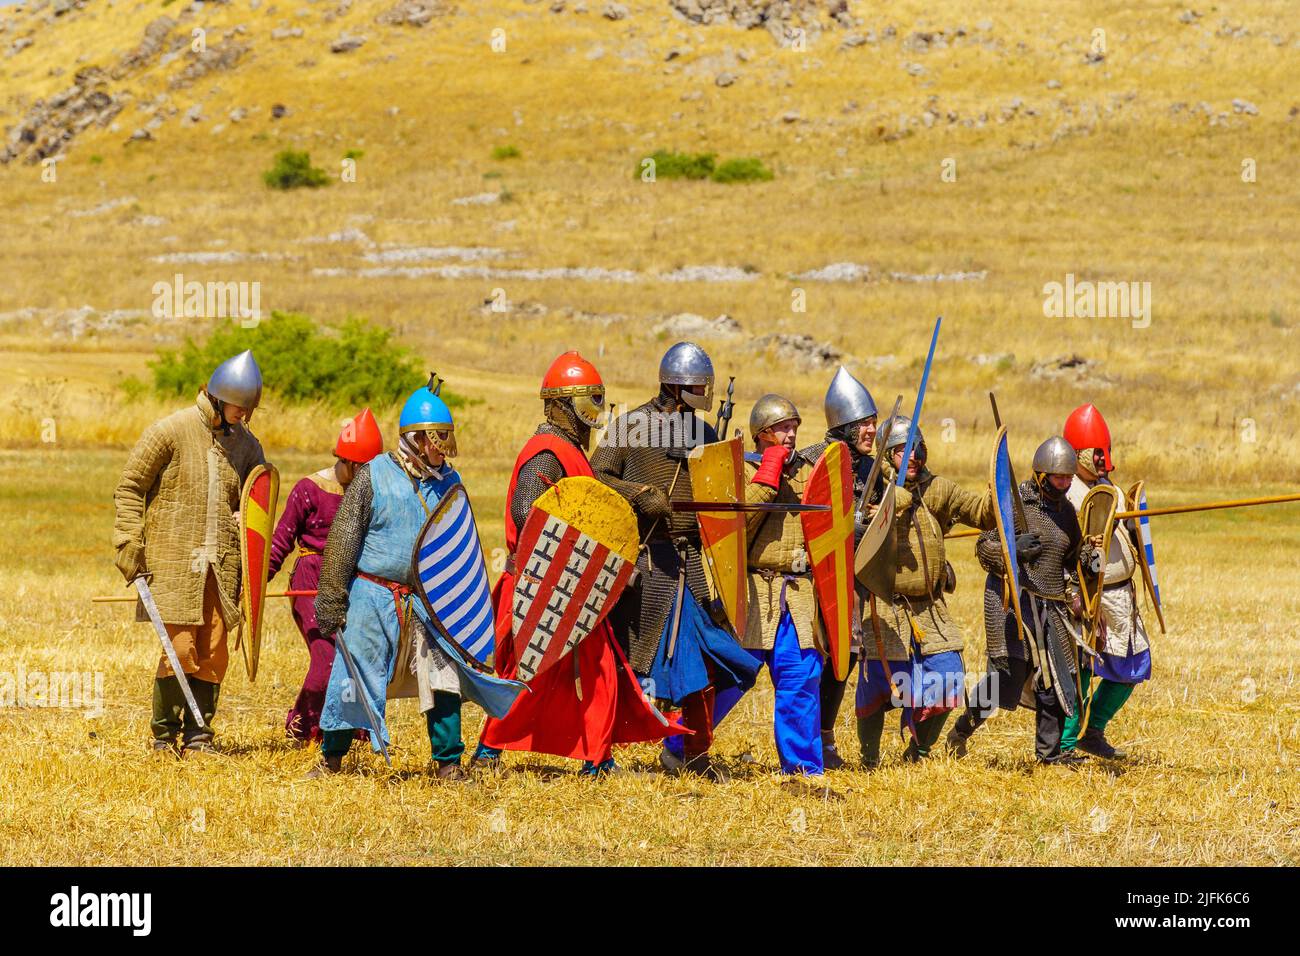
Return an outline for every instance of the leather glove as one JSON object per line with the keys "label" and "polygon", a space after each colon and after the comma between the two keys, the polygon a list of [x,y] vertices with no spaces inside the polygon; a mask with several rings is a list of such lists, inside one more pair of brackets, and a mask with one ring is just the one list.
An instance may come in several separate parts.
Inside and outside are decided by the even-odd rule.
{"label": "leather glove", "polygon": [[661,489],[652,486],[647,488],[635,496],[632,501],[633,507],[644,516],[651,519],[666,519],[671,515],[671,509],[669,499]]}
{"label": "leather glove", "polygon": [[145,560],[143,547],[135,544],[126,544],[119,548],[115,556],[114,563],[128,583],[145,573]]}
{"label": "leather glove", "polygon": [[990,669],[1003,673],[1009,672],[1009,658],[1004,655],[999,657],[993,657],[989,659]]}
{"label": "leather glove", "polygon": [[1090,553],[1086,563],[1089,572],[1096,574],[1101,572],[1103,566],[1102,555],[1100,551],[1095,550]]}
{"label": "leather glove", "polygon": [[750,483],[763,485],[774,490],[779,489],[781,474],[789,455],[789,451],[783,446],[771,446],[763,452],[762,461]]}
{"label": "leather glove", "polygon": [[1018,560],[1023,563],[1030,563],[1039,557],[1042,551],[1042,543],[1039,534],[1031,532],[1017,535],[1015,541]]}

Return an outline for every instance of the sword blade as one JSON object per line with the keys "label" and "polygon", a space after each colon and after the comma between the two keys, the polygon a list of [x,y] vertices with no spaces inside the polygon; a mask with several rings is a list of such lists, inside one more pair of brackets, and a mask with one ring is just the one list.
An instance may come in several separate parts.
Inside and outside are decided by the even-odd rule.
{"label": "sword blade", "polygon": [[143,576],[138,576],[134,581],[141,601],[157,633],[166,656],[181,689],[185,700],[199,728],[206,729],[204,720],[180,663],[173,644],[167,632],[147,582]]}

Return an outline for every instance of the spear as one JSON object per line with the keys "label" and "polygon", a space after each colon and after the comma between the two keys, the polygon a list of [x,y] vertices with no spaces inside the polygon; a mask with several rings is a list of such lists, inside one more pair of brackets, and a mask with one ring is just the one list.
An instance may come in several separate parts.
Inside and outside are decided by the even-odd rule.
{"label": "spear", "polygon": [[[267,593],[264,597],[273,598],[283,597],[288,598],[313,596],[317,595],[317,590],[287,590],[289,591]],[[126,595],[122,596],[93,596],[90,600],[94,603],[108,603],[133,602],[137,600],[136,596]]]}
{"label": "spear", "polygon": [[[1115,515],[1115,520],[1125,520],[1135,518],[1200,512],[1279,503],[1284,503],[1300,501],[1300,492],[1291,494],[1219,501],[1166,507],[1144,510],[1135,510],[1120,512]],[[947,534],[946,538],[955,538],[975,536],[982,532],[972,529],[964,529]]]}
{"label": "spear", "polygon": [[730,376],[725,400],[721,403],[715,425],[715,432],[720,440],[725,441],[727,436],[723,433],[729,426],[734,409],[734,388],[735,376]]}

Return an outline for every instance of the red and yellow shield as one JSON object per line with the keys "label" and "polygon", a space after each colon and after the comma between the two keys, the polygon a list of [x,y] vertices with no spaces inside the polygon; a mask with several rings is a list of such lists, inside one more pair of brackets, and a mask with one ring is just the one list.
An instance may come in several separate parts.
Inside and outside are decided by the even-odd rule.
{"label": "red and yellow shield", "polygon": [[246,479],[241,496],[240,531],[242,582],[240,602],[242,621],[241,637],[239,641],[250,682],[255,681],[258,666],[269,563],[279,485],[279,475],[274,465],[264,464],[255,467]]}
{"label": "red and yellow shield", "polygon": [[[738,512],[698,512],[697,518],[700,531],[703,554],[713,587],[739,640],[743,638],[748,615],[747,548],[745,514]],[[744,503],[745,499],[742,438],[738,437],[693,448],[688,459],[693,499],[698,502]]]}
{"label": "red and yellow shield", "polygon": [[810,561],[815,591],[828,641],[831,663],[837,680],[847,678],[853,633],[854,561],[853,481],[848,448],[842,441],[830,444],[814,467],[805,485],[803,499],[804,504],[830,505],[830,512],[804,512],[800,516]]}

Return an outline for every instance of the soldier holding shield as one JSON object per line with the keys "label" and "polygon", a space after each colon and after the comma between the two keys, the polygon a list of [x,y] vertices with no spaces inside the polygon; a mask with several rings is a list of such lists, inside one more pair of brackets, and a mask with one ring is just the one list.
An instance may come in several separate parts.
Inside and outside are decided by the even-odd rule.
{"label": "soldier holding shield", "polygon": [[617,637],[627,642],[632,669],[647,681],[648,692],[682,709],[682,723],[691,733],[684,743],[684,762],[676,762],[667,750],[660,756],[669,769],[704,775],[718,782],[729,778],[726,769],[710,759],[717,695],[733,688],[748,689],[754,682],[758,665],[728,630],[722,610],[712,606],[702,559],[700,535],[695,514],[672,511],[672,502],[692,500],[691,478],[685,463],[692,447],[717,441],[716,431],[697,415],[712,409],[713,365],[700,346],[683,341],[672,346],[660,362],[658,395],[616,419],[590,461],[596,477],[625,497],[636,512],[643,542],[636,581],[626,589],[609,619]]}

